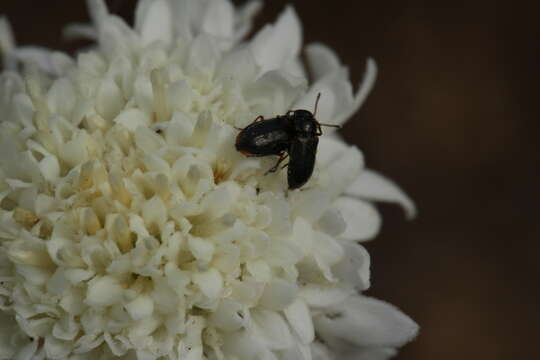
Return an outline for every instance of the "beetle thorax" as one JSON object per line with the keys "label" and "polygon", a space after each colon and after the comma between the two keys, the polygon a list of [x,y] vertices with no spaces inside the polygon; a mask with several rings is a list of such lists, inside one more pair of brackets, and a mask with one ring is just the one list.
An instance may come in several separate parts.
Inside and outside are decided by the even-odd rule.
{"label": "beetle thorax", "polygon": [[294,126],[297,136],[305,137],[314,136],[317,131],[317,123],[312,113],[306,110],[295,110],[293,116],[294,122]]}

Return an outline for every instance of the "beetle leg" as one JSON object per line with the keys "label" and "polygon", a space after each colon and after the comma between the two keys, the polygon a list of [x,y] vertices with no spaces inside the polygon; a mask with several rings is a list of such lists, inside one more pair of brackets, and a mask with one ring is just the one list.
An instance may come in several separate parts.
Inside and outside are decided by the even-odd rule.
{"label": "beetle leg", "polygon": [[[261,115],[260,115],[256,117],[255,120],[252,121],[248,126],[256,122],[264,120],[264,117]],[[239,128],[235,126],[233,126],[235,129],[240,130],[240,131],[246,129],[244,128]]]}
{"label": "beetle leg", "polygon": [[275,172],[279,166],[280,163],[288,157],[288,154],[287,154],[283,152],[280,155],[280,157],[274,166],[267,171],[264,175]]}

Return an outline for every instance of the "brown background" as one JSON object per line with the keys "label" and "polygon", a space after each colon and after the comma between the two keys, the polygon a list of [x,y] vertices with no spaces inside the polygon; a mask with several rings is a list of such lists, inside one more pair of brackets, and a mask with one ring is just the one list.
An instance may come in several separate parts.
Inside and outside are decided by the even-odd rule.
{"label": "brown background", "polygon": [[[380,69],[380,75],[374,91],[363,108],[343,129],[345,137],[364,151],[369,166],[383,172],[400,183],[417,202],[420,216],[413,222],[406,222],[398,208],[381,205],[385,221],[381,236],[368,245],[373,261],[373,286],[369,293],[399,306],[422,326],[421,334],[415,342],[404,348],[398,358],[402,360],[499,359],[539,359],[537,338],[540,334],[540,288],[538,278],[540,227],[537,214],[540,206],[539,152],[536,145],[539,136],[540,28],[538,21],[539,7],[490,1],[311,1],[293,1],[303,22],[306,42],[320,41],[334,48],[350,69],[355,85],[360,80],[367,55],[375,57]],[[61,25],[69,21],[85,21],[87,17],[83,1],[44,1],[2,0],[0,11],[8,15],[15,29],[20,44],[37,44],[70,50],[75,46],[59,43]],[[286,2],[282,0],[268,1],[257,23],[262,24],[275,18]],[[118,12],[131,19],[133,1],[108,1]]]}

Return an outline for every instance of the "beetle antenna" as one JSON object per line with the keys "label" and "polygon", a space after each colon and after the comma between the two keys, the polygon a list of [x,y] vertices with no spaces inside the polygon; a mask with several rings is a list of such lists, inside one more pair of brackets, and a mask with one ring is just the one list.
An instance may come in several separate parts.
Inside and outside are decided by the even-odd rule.
{"label": "beetle antenna", "polygon": [[319,125],[328,127],[341,128],[341,125],[330,124],[320,123],[319,124]]}
{"label": "beetle antenna", "polygon": [[319,92],[316,99],[314,112],[313,116],[315,117],[316,116],[319,100],[321,96],[321,93]]}

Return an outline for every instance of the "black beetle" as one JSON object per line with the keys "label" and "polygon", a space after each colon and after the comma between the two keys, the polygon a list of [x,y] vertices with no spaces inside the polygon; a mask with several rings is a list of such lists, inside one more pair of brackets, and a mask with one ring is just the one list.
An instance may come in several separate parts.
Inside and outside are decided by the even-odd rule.
{"label": "black beetle", "polygon": [[321,126],[335,127],[339,128],[340,126],[319,123],[315,118],[320,97],[320,92],[316,98],[314,114],[307,110],[299,110],[289,111],[284,115],[269,119],[265,119],[260,115],[249,125],[241,130],[237,136],[235,145],[237,150],[247,156],[254,156],[258,157],[278,154],[279,158],[275,165],[264,174],[275,172],[282,161],[289,157],[289,163],[282,167],[288,166],[288,183],[290,189],[295,189],[300,187],[308,181],[312,174],[314,167],[319,136],[322,135]]}

